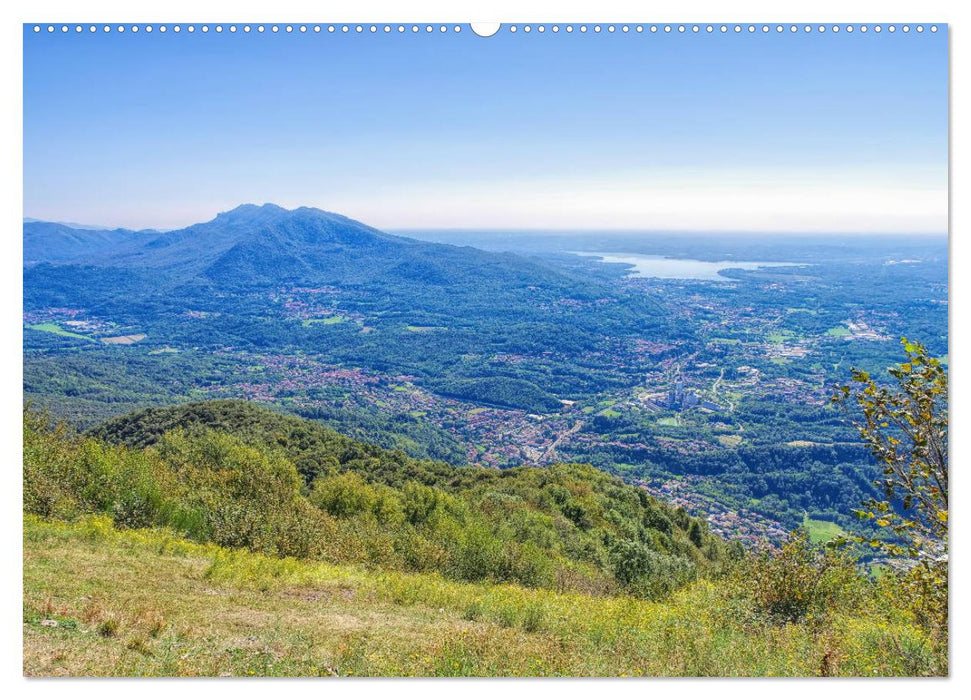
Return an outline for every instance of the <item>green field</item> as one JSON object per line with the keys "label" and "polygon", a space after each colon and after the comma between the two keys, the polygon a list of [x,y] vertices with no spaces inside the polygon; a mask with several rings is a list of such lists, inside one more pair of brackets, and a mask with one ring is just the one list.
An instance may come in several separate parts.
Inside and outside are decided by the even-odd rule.
{"label": "green field", "polygon": [[409,325],[405,327],[407,331],[415,333],[422,333],[440,331],[444,331],[448,329],[446,327],[436,326],[423,326]]}
{"label": "green field", "polygon": [[827,521],[811,519],[808,514],[804,517],[803,526],[809,534],[811,541],[815,543],[821,543],[826,542],[840,536],[845,535],[845,531],[835,523]]}
{"label": "green field", "polygon": [[96,342],[93,338],[66,330],[57,325],[56,323],[44,323],[34,324],[26,326],[28,329],[37,331],[46,332],[62,336],[67,337],[85,340],[91,342]]}
{"label": "green field", "polygon": [[333,325],[345,322],[350,319],[346,317],[338,315],[331,316],[320,318],[305,319],[301,324],[305,327],[309,327],[313,325]]}
{"label": "green field", "polygon": [[788,340],[793,339],[797,337],[794,332],[787,330],[780,330],[766,335],[766,340],[773,344],[781,344]]}
{"label": "green field", "polygon": [[837,326],[830,329],[826,331],[826,335],[833,337],[841,338],[850,335],[850,330],[842,326]]}

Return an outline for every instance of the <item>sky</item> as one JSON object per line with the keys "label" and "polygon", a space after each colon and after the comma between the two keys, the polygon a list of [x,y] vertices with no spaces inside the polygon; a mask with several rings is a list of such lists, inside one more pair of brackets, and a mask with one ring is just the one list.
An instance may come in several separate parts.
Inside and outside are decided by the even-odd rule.
{"label": "sky", "polygon": [[317,207],[344,214],[381,228],[614,229],[848,233],[942,233],[947,231],[947,31],[897,32],[698,33],[510,32],[507,26],[488,39],[463,32],[263,33],[36,32],[24,27],[24,215],[40,219],[132,228],[175,228],[206,220],[243,202]]}

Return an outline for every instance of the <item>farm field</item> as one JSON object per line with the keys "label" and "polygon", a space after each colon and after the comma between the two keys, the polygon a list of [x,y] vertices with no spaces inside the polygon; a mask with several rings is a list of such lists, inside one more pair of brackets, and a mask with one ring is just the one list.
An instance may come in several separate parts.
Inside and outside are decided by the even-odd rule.
{"label": "farm field", "polygon": [[72,332],[62,328],[57,323],[40,323],[36,324],[31,324],[25,327],[31,330],[54,334],[60,336],[94,342],[94,340],[88,336]]}
{"label": "farm field", "polygon": [[807,531],[812,542],[817,543],[823,543],[846,534],[844,530],[837,524],[832,522],[820,520],[812,519],[807,516],[804,519],[803,526]]}

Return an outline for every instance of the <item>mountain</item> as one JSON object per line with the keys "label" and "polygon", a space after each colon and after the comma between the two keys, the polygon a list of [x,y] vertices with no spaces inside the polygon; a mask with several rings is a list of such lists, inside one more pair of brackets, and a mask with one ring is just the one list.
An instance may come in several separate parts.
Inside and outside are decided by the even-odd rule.
{"label": "mountain", "polygon": [[23,227],[23,258],[25,264],[50,263],[69,263],[102,257],[108,255],[117,248],[145,241],[156,232],[139,232],[123,229],[83,229],[67,224],[29,220],[25,220]]}
{"label": "mountain", "polygon": [[[558,409],[566,399],[619,384],[605,338],[658,337],[669,318],[655,298],[612,287],[609,281],[518,255],[416,240],[386,233],[341,215],[310,208],[287,209],[269,204],[240,206],[205,222],[170,232],[80,231],[43,223],[25,223],[25,245],[36,261],[24,266],[25,349],[30,351],[28,382],[34,395],[57,395],[57,404],[75,416],[114,415],[124,408],[145,405],[144,394],[161,391],[166,402],[200,396],[263,395],[266,389],[312,413],[353,402],[358,417],[334,422],[368,431],[370,438],[417,453],[454,456],[458,446],[439,430],[422,425],[420,409],[374,411],[373,399],[390,389],[373,382],[411,381],[451,399],[542,413]],[[371,373],[325,381],[316,372],[331,372],[335,366]],[[64,362],[81,363],[62,384]],[[244,352],[272,356],[267,362],[252,360]],[[536,364],[520,362],[526,356],[544,358]],[[252,384],[253,372],[272,374]],[[401,423],[399,413],[417,423]]]}
{"label": "mountain", "polygon": [[325,284],[361,284],[380,278],[424,285],[444,285],[470,282],[470,276],[498,279],[502,284],[541,283],[570,284],[569,277],[544,265],[511,254],[489,253],[472,248],[425,242],[388,234],[342,215],[306,207],[288,210],[273,204],[244,204],[207,222],[168,232],[101,231],[72,229],[60,224],[33,222],[24,223],[25,263],[47,263],[85,268],[119,268],[136,273],[150,270],[155,288],[188,284],[238,289],[286,283]]}
{"label": "mountain", "polygon": [[82,230],[103,231],[115,230],[117,227],[104,226],[91,224],[81,224],[73,222],[49,222],[45,220],[29,217],[23,217],[23,223],[54,223],[69,228]]}

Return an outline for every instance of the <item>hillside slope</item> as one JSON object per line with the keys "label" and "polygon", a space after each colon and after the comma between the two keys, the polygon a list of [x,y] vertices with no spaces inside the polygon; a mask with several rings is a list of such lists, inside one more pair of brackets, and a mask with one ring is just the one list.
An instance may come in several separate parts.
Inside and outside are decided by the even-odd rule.
{"label": "hillside slope", "polygon": [[572,285],[569,275],[515,255],[486,252],[472,248],[425,242],[388,234],[342,215],[307,207],[288,210],[273,204],[243,204],[206,222],[167,232],[83,231],[45,222],[24,223],[25,261],[61,264],[70,266],[121,269],[137,274],[150,269],[153,277],[152,291],[188,284],[234,289],[288,283],[313,284],[360,284],[382,278],[438,286],[467,281],[471,275],[506,284],[552,284],[564,287]]}
{"label": "hillside slope", "polygon": [[198,541],[333,562],[355,562],[388,570],[435,571],[455,580],[513,582],[532,587],[607,593],[623,591],[649,598],[662,597],[738,556],[740,549],[709,533],[706,523],[588,465],[560,464],[545,468],[483,469],[418,459],[351,440],[318,424],[238,401],[220,401],[143,411],[105,424],[86,439],[73,436],[64,428],[49,430],[43,417],[25,411],[24,484],[25,509],[45,517],[103,513],[128,526],[170,526]]}
{"label": "hillside slope", "polygon": [[903,676],[942,673],[925,651],[922,633],[876,607],[836,616],[824,634],[813,621],[776,628],[753,625],[744,616],[745,600],[726,586],[701,581],[660,604],[634,599],[567,595],[503,585],[450,583],[430,574],[372,574],[357,568],[281,560],[192,543],[164,531],[118,531],[104,518],[88,518],[72,524],[46,522],[27,515],[24,536],[24,674],[28,676],[780,676]]}

